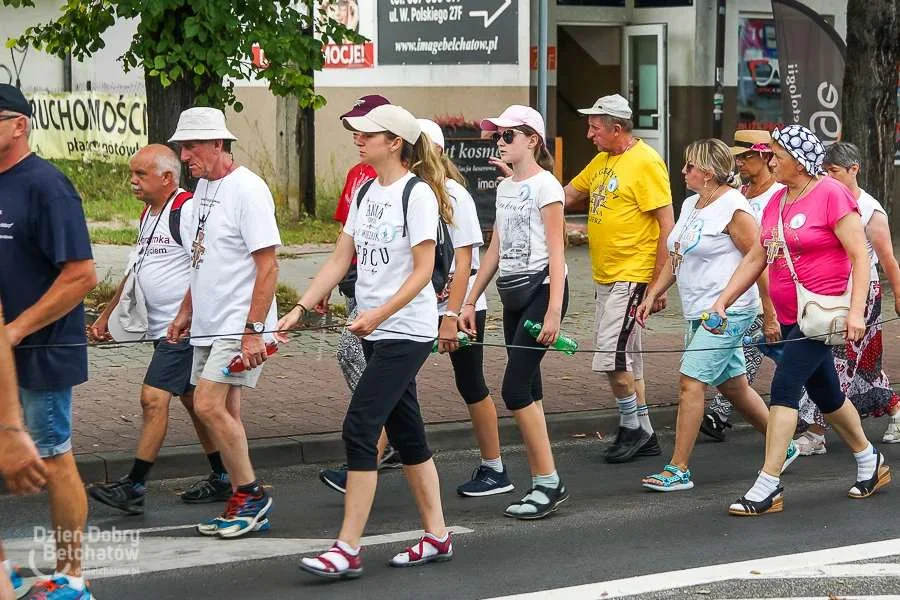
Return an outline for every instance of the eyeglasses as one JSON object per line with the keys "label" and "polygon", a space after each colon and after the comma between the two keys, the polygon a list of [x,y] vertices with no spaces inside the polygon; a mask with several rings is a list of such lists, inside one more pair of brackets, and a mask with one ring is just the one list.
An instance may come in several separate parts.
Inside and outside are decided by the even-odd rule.
{"label": "eyeglasses", "polygon": [[497,132],[492,135],[492,140],[496,145],[502,139],[506,144],[510,144],[514,141],[516,134],[520,134],[524,135],[524,132],[516,129],[507,129],[501,133]]}
{"label": "eyeglasses", "polygon": [[733,160],[740,161],[746,161],[755,158],[761,157],[761,153],[754,151],[748,151],[735,156]]}

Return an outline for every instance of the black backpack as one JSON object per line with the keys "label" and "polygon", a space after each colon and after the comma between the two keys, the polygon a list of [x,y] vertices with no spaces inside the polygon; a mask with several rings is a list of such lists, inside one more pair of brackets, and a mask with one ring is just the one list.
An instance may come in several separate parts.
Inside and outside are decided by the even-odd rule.
{"label": "black backpack", "polygon": [[[436,239],[434,269],[432,275],[432,284],[435,291],[438,295],[442,294],[449,283],[450,277],[450,271],[455,252],[447,223],[439,215],[439,220]],[[411,192],[417,183],[427,183],[419,177],[414,176],[406,183],[402,196],[402,207],[404,218],[402,237],[408,236],[407,225],[407,213]],[[360,209],[362,199],[371,187],[374,179],[366,182],[361,186],[357,198],[357,210]]]}

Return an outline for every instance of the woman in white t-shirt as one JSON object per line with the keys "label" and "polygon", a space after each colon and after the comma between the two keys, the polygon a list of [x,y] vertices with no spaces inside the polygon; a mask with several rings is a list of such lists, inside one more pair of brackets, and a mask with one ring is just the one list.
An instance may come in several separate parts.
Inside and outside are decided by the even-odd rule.
{"label": "woman in white t-shirt", "polygon": [[[702,316],[718,298],[745,255],[757,241],[759,229],[747,199],[735,188],[734,160],[728,147],[720,140],[706,139],[691,143],[685,150],[685,164],[682,170],[687,188],[697,193],[685,200],[678,220],[667,241],[669,256],[665,267],[648,288],[645,298],[637,310],[636,321],[645,327],[656,299],[677,282],[687,326],[686,351],[682,358],[679,403],[674,454],[662,472],[645,477],[641,483],[648,489],[665,492],[691,489],[694,485],[688,465],[704,413],[704,398],[707,385],[716,386],[755,428],[765,435],[768,418],[767,407],[757,392],[750,387],[746,374],[746,363],[741,345],[743,336],[758,316],[760,300],[756,286],[751,286],[727,311],[727,326],[723,332],[712,332],[703,327]],[[799,455],[793,444],[788,450],[785,467]]]}
{"label": "woman in white t-shirt", "polygon": [[[900,269],[893,252],[892,238],[885,210],[877,200],[859,187],[857,180],[861,158],[858,148],[851,143],[839,142],[828,147],[822,165],[829,176],[847,186],[857,201],[866,234],[871,266],[869,292],[865,309],[866,331],[862,340],[832,347],[835,365],[842,389],[862,417],[888,414],[891,419],[882,441],[886,443],[900,443],[900,397],[895,393],[887,376],[882,369],[883,350],[881,301],[882,293],[880,279],[876,265],[881,265],[894,293],[896,313],[900,314]],[[800,406],[800,427],[807,429],[796,441],[804,454],[824,454],[826,450],[824,434],[827,427],[826,421],[814,403],[805,395]]]}
{"label": "woman in white t-shirt", "polygon": [[484,378],[483,369],[484,349],[482,345],[486,323],[487,305],[484,293],[475,302],[475,344],[461,348],[456,340],[461,327],[459,315],[468,292],[473,288],[480,262],[479,249],[483,244],[483,237],[474,200],[465,187],[466,180],[444,152],[444,137],[440,126],[431,120],[418,119],[424,134],[434,143],[447,176],[446,186],[453,205],[453,222],[448,226],[455,251],[450,280],[444,291],[438,295],[439,327],[439,352],[449,352],[457,389],[467,406],[481,456],[481,463],[474,471],[470,480],[457,487],[457,493],[464,497],[481,497],[511,492],[514,488],[501,459],[497,411]]}
{"label": "woman in white t-shirt", "polygon": [[[298,303],[278,324],[279,331],[295,326],[305,312],[338,283],[345,274],[355,253],[357,260],[356,298],[359,312],[347,328],[361,339],[367,362],[353,395],[343,424],[348,470],[343,524],[333,547],[317,557],[302,559],[301,569],[325,578],[351,578],[361,575],[360,540],[372,506],[377,483],[377,441],[383,426],[401,458],[405,474],[418,506],[425,534],[417,543],[391,558],[390,565],[400,567],[453,558],[453,546],[442,512],[438,475],[429,449],[417,396],[415,378],[430,353],[438,324],[437,300],[432,281],[439,216],[452,222],[452,208],[445,189],[445,175],[433,147],[421,133],[421,126],[409,112],[398,106],[382,105],[361,116],[343,118],[344,126],[353,132],[361,161],[374,167],[379,177],[352,203],[346,223],[333,252]],[[410,197],[405,216],[402,199],[405,193]],[[415,165],[418,180],[406,165]]]}
{"label": "woman in white t-shirt", "polygon": [[[512,176],[503,180],[497,187],[496,216],[491,240],[461,314],[462,328],[473,334],[476,329],[476,302],[499,269],[498,289],[503,305],[504,336],[507,346],[508,360],[502,386],[502,396],[507,408],[513,412],[525,445],[532,477],[532,487],[522,499],[506,508],[505,515],[522,519],[539,519],[551,514],[568,498],[568,493],[556,470],[543,411],[540,365],[548,346],[556,342],[568,300],[564,243],[563,189],[552,173],[552,160],[546,147],[544,122],[539,113],[530,107],[514,105],[506,109],[499,117],[481,120],[481,129],[494,132],[501,159],[512,166]],[[524,329],[526,320],[543,325],[536,339]]]}

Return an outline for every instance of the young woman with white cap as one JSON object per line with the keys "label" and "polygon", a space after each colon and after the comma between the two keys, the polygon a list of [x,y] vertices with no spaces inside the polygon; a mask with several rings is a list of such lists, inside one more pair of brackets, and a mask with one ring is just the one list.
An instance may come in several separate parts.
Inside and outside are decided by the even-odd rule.
{"label": "young woman with white cap", "polygon": [[[438,295],[438,308],[441,321],[439,327],[439,351],[450,353],[457,388],[467,406],[481,455],[481,463],[474,471],[471,480],[457,487],[458,495],[466,497],[480,497],[510,492],[514,489],[502,462],[496,409],[483,375],[483,346],[478,343],[461,349],[456,339],[460,327],[459,314],[467,294],[474,284],[480,261],[479,249],[483,244],[483,238],[473,198],[465,188],[465,179],[444,152],[444,137],[440,126],[431,120],[418,119],[423,132],[435,145],[447,176],[446,187],[453,205],[453,223],[448,227],[455,251],[451,271],[451,279],[444,293]],[[475,302],[476,342],[483,342],[486,321],[487,305],[484,293]]]}
{"label": "young woman with white cap", "polygon": [[[433,146],[421,134],[421,126],[408,111],[392,104],[373,108],[367,115],[342,119],[345,127],[355,132],[354,141],[359,150],[360,160],[374,167],[379,177],[352,202],[347,222],[333,252],[297,304],[278,324],[279,331],[295,326],[305,311],[339,283],[356,253],[358,270],[355,292],[360,311],[348,329],[361,338],[367,362],[351,400],[342,430],[347,454],[348,472],[343,525],[332,548],[318,557],[302,559],[301,569],[326,578],[353,578],[363,573],[359,544],[373,503],[377,482],[377,441],[383,426],[402,460],[403,468],[423,521],[424,537],[392,558],[390,566],[404,567],[453,558],[452,542],[443,518],[438,475],[429,449],[417,396],[415,377],[429,355],[438,330],[437,298],[432,283],[439,216],[452,221],[451,206],[445,189],[444,172]],[[405,215],[402,198],[408,187],[409,202]],[[408,165],[413,165],[419,178],[410,172]]]}
{"label": "young woman with white cap", "polygon": [[[564,244],[563,188],[550,171],[553,162],[546,147],[544,123],[539,113],[528,106],[512,105],[496,118],[483,119],[481,129],[494,132],[501,159],[512,166],[513,175],[497,185],[496,217],[491,241],[461,314],[463,328],[471,333],[476,331],[476,302],[499,269],[500,275],[497,283],[503,305],[504,336],[507,346],[508,360],[502,386],[502,395],[507,408],[513,412],[524,441],[532,475],[532,487],[523,499],[506,507],[505,516],[523,519],[539,519],[551,514],[568,498],[568,493],[556,470],[543,411],[540,365],[548,347],[558,337],[568,298]],[[526,319],[543,325],[536,340],[525,329]]]}

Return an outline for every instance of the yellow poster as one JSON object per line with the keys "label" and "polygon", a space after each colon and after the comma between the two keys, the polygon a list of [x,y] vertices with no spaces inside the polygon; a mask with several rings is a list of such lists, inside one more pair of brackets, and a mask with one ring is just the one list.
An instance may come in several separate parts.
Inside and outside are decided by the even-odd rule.
{"label": "yellow poster", "polygon": [[140,148],[148,143],[146,98],[142,96],[113,94],[100,92],[83,91],[81,92],[53,93],[38,92],[27,96],[33,109],[30,143],[32,150],[44,158],[124,163]]}

